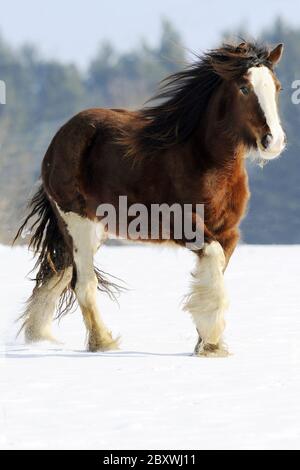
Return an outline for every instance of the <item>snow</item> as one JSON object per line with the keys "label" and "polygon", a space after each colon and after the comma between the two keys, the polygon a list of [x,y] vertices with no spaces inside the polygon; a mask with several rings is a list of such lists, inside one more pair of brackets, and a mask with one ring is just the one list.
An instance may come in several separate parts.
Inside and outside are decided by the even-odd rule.
{"label": "snow", "polygon": [[1,270],[0,279],[2,350],[0,385],[1,408],[0,419],[0,447],[6,449],[289,449],[300,449],[300,311],[300,246],[239,246],[225,275],[232,304],[227,314],[226,340],[232,354],[227,358],[199,358],[190,356],[196,341],[195,329],[189,316],[182,311],[180,303],[187,290],[194,256],[186,251],[134,245],[126,247],[103,247],[98,256],[98,263],[105,270],[125,280],[130,289],[119,298],[119,305],[98,294],[104,317],[114,334],[122,334],[122,350],[105,353],[84,353],[85,332],[79,310],[55,323],[54,332],[62,344],[24,345],[22,336],[15,338],[18,327],[15,321],[22,309],[22,303],[30,293],[33,283],[24,277],[32,265],[31,257],[24,248],[0,247]]}

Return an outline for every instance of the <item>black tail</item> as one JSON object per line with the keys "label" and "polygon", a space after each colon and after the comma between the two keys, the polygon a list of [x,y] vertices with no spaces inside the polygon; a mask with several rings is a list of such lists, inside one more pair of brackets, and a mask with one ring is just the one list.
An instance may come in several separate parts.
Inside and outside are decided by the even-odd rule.
{"label": "black tail", "polygon": [[[13,241],[13,244],[25,231],[31,235],[29,246],[38,257],[33,270],[38,270],[35,279],[35,290],[41,286],[55,274],[63,273],[65,269],[73,264],[73,255],[71,249],[67,244],[64,237],[59,227],[57,217],[42,185],[41,186],[31,200],[28,206],[31,211],[19,229]],[[71,310],[75,301],[75,297],[73,289],[74,283],[73,278],[71,283],[62,294],[58,306],[58,316],[59,316]],[[31,225],[28,223],[32,220]]]}
{"label": "black tail", "polygon": [[[36,284],[34,289],[37,289],[53,276],[53,274],[62,274],[65,269],[73,265],[73,276],[70,284],[61,295],[59,303],[57,317],[69,312],[74,305],[76,299],[74,289],[76,282],[76,269],[73,258],[72,247],[66,243],[64,235],[59,226],[57,216],[46,194],[42,184],[29,203],[28,207],[31,211],[19,229],[13,241],[13,243],[26,232],[31,234],[29,246],[38,257],[33,270],[38,269],[35,279]],[[107,279],[105,273],[97,268],[94,269],[98,280],[98,289],[107,293],[111,298],[115,299],[120,290],[125,289]],[[33,219],[31,225],[28,223]]]}

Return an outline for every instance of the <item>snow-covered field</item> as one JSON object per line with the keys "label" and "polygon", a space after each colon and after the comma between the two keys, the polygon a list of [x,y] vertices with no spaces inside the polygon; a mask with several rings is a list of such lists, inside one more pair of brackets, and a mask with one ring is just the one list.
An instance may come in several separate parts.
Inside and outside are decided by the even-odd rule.
{"label": "snow-covered field", "polygon": [[138,246],[122,248],[104,247],[99,254],[98,263],[104,269],[124,279],[130,289],[120,297],[119,306],[103,296],[99,298],[105,320],[115,335],[122,334],[122,347],[120,351],[105,353],[84,353],[85,332],[79,310],[63,319],[53,328],[62,345],[39,344],[32,346],[24,345],[22,337],[15,338],[18,326],[14,321],[22,309],[22,303],[31,291],[32,283],[24,278],[32,264],[25,249],[0,247],[0,273],[1,327],[3,332],[0,384],[0,447],[8,449],[213,449],[265,449],[300,448],[300,246],[241,246],[235,253],[225,277],[232,302],[227,315],[226,341],[232,353],[228,358],[198,358],[191,356],[196,339],[194,327],[188,315],[181,310],[180,303],[188,285],[193,256],[185,251]]}

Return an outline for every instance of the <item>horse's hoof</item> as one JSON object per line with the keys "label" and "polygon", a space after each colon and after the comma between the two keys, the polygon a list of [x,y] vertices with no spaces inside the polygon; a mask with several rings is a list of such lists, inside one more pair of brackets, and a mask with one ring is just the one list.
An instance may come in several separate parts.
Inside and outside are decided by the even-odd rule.
{"label": "horse's hoof", "polygon": [[90,338],[88,345],[88,351],[91,352],[103,352],[113,350],[118,350],[120,349],[119,345],[120,337],[115,338],[114,340],[109,334],[109,336],[102,338]]}
{"label": "horse's hoof", "polygon": [[29,327],[27,327],[24,333],[25,341],[27,344],[45,341],[50,342],[57,345],[61,345],[64,343],[62,343],[55,338],[50,332],[41,332]]}
{"label": "horse's hoof", "polygon": [[222,343],[217,344],[217,345],[206,343],[205,344],[202,340],[199,344],[199,341],[196,346],[194,351],[194,355],[198,357],[226,357],[230,354],[226,346]]}

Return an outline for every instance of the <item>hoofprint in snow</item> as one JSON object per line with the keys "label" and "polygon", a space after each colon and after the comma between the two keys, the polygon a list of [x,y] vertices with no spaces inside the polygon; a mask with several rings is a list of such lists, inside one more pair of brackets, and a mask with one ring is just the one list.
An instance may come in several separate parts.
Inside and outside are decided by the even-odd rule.
{"label": "hoofprint in snow", "polygon": [[63,319],[53,327],[60,344],[24,345],[22,336],[15,338],[19,324],[13,323],[23,308],[22,303],[31,292],[32,284],[25,276],[33,264],[25,248],[0,247],[1,267],[0,278],[1,318],[3,335],[1,385],[1,447],[7,449],[238,449],[259,449],[300,448],[300,270],[300,246],[241,246],[236,250],[225,276],[231,302],[227,317],[226,341],[232,354],[226,358],[200,358],[191,356],[197,337],[191,318],[181,310],[181,300],[188,290],[189,274],[193,266],[193,255],[184,250],[133,245],[128,247],[103,247],[97,257],[100,267],[125,280],[130,290],[120,296],[119,306],[100,293],[99,298],[104,318],[114,333],[122,336],[121,350],[104,353],[88,353],[84,351],[84,330],[79,310]]}

